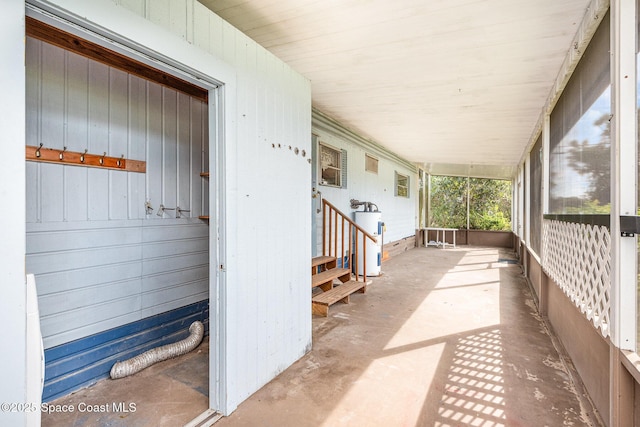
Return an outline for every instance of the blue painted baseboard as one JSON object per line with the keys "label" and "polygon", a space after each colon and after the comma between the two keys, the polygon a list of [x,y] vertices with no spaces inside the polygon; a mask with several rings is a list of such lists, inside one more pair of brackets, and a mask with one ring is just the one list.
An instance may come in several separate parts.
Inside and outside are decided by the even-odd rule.
{"label": "blue painted baseboard", "polygon": [[134,322],[58,346],[45,350],[45,379],[42,402],[48,402],[76,390],[93,384],[99,380],[108,377],[111,368],[115,362],[128,359],[155,347],[175,342],[185,338],[189,335],[188,329],[192,322],[199,320],[205,324],[205,334],[208,334],[209,320],[209,299]]}

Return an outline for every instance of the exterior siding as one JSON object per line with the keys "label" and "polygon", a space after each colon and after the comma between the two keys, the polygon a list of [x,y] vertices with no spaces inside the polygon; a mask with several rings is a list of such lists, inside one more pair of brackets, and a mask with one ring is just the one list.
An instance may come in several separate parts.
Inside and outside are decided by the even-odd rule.
{"label": "exterior siding", "polygon": [[[382,219],[386,227],[384,238],[386,244],[415,235],[417,216],[418,175],[416,166],[371,141],[357,135],[316,111],[314,112],[313,133],[318,136],[318,140],[336,148],[346,150],[347,154],[347,186],[343,189],[319,184],[316,188],[322,193],[322,197],[330,202],[347,215],[353,211],[350,207],[350,199],[374,202],[382,213]],[[395,196],[395,172],[409,176],[409,198]],[[365,153],[378,158],[378,173],[376,174],[365,170]],[[321,236],[322,214],[317,214],[317,229],[318,243],[317,254],[321,253],[322,240]]]}

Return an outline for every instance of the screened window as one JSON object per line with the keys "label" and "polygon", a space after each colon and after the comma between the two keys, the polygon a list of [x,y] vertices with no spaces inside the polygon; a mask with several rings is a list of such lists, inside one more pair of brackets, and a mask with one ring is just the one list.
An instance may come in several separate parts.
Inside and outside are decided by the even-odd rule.
{"label": "screened window", "polygon": [[[511,210],[512,188],[510,181],[488,179],[446,176],[431,176],[430,193],[430,216],[429,227],[439,227],[469,229],[490,230],[511,230]],[[467,217],[467,207],[470,211]]]}
{"label": "screened window", "polygon": [[320,143],[319,150],[319,155],[321,176],[320,183],[323,185],[342,187],[343,185],[343,151],[332,147],[322,143]]}
{"label": "screened window", "polygon": [[441,176],[431,176],[430,202],[429,223],[429,227],[463,228],[467,228],[467,199],[468,185],[466,177]]}
{"label": "screened window", "polygon": [[511,230],[511,198],[512,194],[510,181],[480,178],[469,178],[468,199],[469,197],[469,228],[479,230]]}
{"label": "screened window", "polygon": [[409,176],[401,174],[395,172],[395,195],[399,197],[409,197]]}
{"label": "screened window", "polygon": [[609,15],[607,14],[600,25],[552,112],[550,118],[550,194],[549,207],[550,213],[561,214],[585,214],[610,213],[610,98]]}
{"label": "screened window", "polygon": [[376,174],[378,173],[378,159],[368,154],[365,154],[365,170]]}
{"label": "screened window", "polygon": [[530,245],[535,253],[541,256],[542,210],[542,170],[543,166],[542,159],[542,136],[539,136],[530,153],[530,214]]}

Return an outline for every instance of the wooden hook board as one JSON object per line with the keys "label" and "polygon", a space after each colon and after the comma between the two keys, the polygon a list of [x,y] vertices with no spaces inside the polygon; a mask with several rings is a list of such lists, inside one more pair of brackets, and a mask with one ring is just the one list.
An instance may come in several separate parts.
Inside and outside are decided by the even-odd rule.
{"label": "wooden hook board", "polygon": [[146,173],[146,162],[118,157],[77,152],[26,145],[26,160],[62,164],[81,166],[102,168],[132,172],[142,173]]}

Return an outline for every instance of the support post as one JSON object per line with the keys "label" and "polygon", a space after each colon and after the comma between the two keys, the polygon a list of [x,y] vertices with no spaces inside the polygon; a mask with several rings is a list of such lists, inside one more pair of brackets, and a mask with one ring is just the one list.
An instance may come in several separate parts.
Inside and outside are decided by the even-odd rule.
{"label": "support post", "polygon": [[611,143],[611,232],[612,262],[610,316],[611,349],[610,354],[610,410],[609,425],[614,426],[632,425],[633,415],[633,387],[629,387],[628,374],[621,363],[621,349],[636,351],[636,333],[637,265],[636,256],[637,236],[626,235],[621,237],[620,215],[636,215],[637,208],[636,195],[637,174],[636,169],[637,160],[636,71],[636,1],[620,0],[611,0],[611,92],[612,104]]}
{"label": "support post", "polygon": [[629,236],[621,237],[620,215],[631,216],[636,215],[637,206],[636,199],[636,158],[637,119],[636,114],[636,20],[635,1],[613,0],[611,4],[611,49],[612,53],[611,74],[612,119],[611,128],[611,229],[612,251],[611,304],[611,338],[615,346],[624,350],[636,350],[636,252],[637,236]]}

